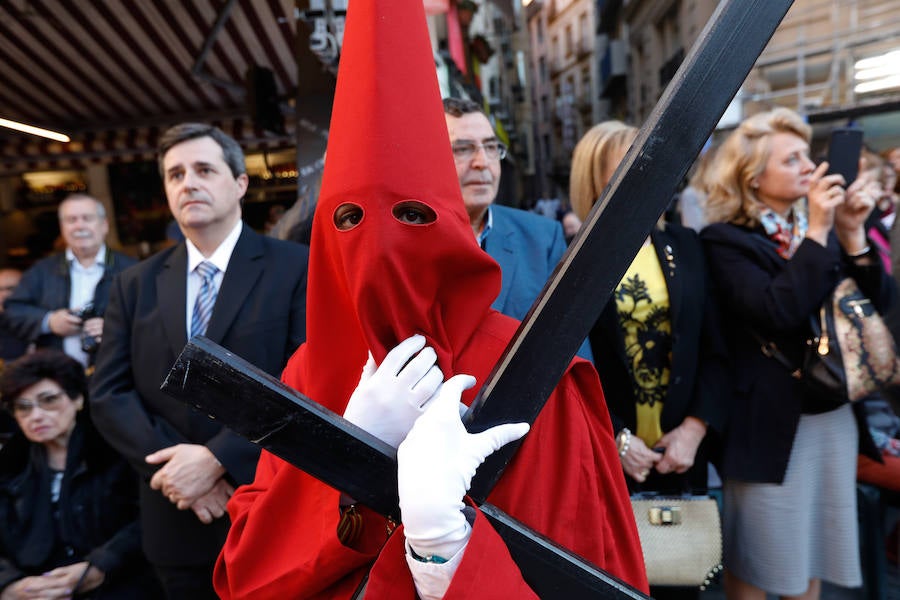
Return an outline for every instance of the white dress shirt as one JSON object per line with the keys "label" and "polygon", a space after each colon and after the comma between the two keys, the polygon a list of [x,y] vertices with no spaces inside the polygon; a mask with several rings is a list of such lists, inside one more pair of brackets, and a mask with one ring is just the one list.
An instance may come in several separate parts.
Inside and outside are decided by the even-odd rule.
{"label": "white dress shirt", "polygon": [[[70,286],[70,292],[68,308],[75,311],[80,311],[93,302],[95,289],[104,274],[107,249],[105,245],[101,245],[93,263],[89,266],[85,267],[78,261],[71,249],[65,249],[66,261],[69,266]],[[81,333],[63,338],[63,349],[65,353],[79,361],[82,365],[87,366],[89,357],[82,349]]]}
{"label": "white dress shirt", "polygon": [[211,263],[218,268],[218,272],[214,275],[214,283],[216,294],[220,288],[232,254],[242,230],[242,221],[239,220],[237,224],[216,249],[210,257],[204,257],[200,251],[189,239],[185,240],[188,255],[186,276],[187,280],[187,295],[185,324],[187,337],[190,338],[191,324],[196,299],[203,281],[203,277],[195,271],[197,265],[204,261]]}

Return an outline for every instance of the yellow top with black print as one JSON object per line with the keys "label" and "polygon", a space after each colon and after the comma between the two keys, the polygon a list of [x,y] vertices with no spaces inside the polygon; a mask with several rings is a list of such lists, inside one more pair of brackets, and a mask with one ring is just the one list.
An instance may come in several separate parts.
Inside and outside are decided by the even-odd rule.
{"label": "yellow top with black print", "polygon": [[637,423],[635,435],[640,437],[651,449],[662,436],[660,417],[670,378],[672,335],[668,292],[664,276],[653,246],[648,244],[642,247],[617,288],[615,294],[619,324],[622,331],[626,361],[632,378],[637,406]]}

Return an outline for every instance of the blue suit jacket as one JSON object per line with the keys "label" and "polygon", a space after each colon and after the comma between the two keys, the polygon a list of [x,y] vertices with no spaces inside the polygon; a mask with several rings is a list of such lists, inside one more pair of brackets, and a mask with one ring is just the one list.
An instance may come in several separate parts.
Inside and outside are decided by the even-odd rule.
{"label": "blue suit jacket", "polygon": [[492,228],[485,240],[484,250],[499,263],[502,273],[501,291],[492,306],[495,310],[519,320],[524,318],[565,251],[566,246],[561,225],[557,222],[532,213],[504,206],[493,205],[491,209],[493,214]]}
{"label": "blue suit jacket", "polygon": [[[502,279],[501,290],[491,308],[519,320],[523,319],[540,293],[567,248],[562,228],[559,222],[525,211],[498,205],[492,205],[492,227],[484,243],[484,249],[501,267]],[[586,341],[579,350],[578,355],[589,360],[593,358]]]}

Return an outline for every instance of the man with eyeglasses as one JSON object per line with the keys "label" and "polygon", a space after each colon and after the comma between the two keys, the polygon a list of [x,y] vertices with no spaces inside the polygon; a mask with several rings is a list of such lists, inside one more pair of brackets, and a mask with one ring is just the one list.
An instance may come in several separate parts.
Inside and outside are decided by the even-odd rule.
{"label": "man with eyeglasses", "polygon": [[[556,221],[522,210],[495,204],[501,176],[501,161],[506,157],[507,148],[497,137],[492,125],[478,104],[468,99],[446,98],[443,102],[446,122],[463,198],[473,232],[478,243],[501,267],[501,290],[491,308],[522,321],[566,250],[566,242],[561,225]],[[578,355],[592,361],[590,348],[586,340],[579,350]]]}
{"label": "man with eyeglasses", "polygon": [[103,327],[103,313],[107,303],[112,277],[137,261],[127,255],[108,249],[105,242],[108,230],[105,207],[98,199],[78,192],[67,197],[59,205],[58,212],[61,234],[66,244],[66,251],[41,260],[24,273],[20,283],[5,303],[5,314],[11,330],[20,338],[39,347],[50,347],[62,350],[85,366],[93,363],[93,354],[100,341]]}
{"label": "man with eyeglasses", "polygon": [[525,316],[566,249],[563,232],[559,223],[525,211],[495,204],[501,176],[501,161],[506,156],[507,148],[498,138],[489,120],[477,103],[466,99],[448,98],[443,101],[446,121],[463,198],[473,232],[481,247],[500,264],[502,275],[501,291],[491,308],[520,320]]}

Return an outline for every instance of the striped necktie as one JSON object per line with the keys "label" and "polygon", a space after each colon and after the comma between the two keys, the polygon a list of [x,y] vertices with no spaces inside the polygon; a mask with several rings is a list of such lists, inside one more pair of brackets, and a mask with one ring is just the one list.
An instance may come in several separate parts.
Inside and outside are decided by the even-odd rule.
{"label": "striped necktie", "polygon": [[197,265],[195,272],[199,274],[203,279],[200,289],[196,298],[192,316],[190,335],[191,338],[198,335],[203,335],[206,331],[216,299],[217,291],[214,280],[215,275],[218,271],[217,267],[211,263],[204,261]]}

